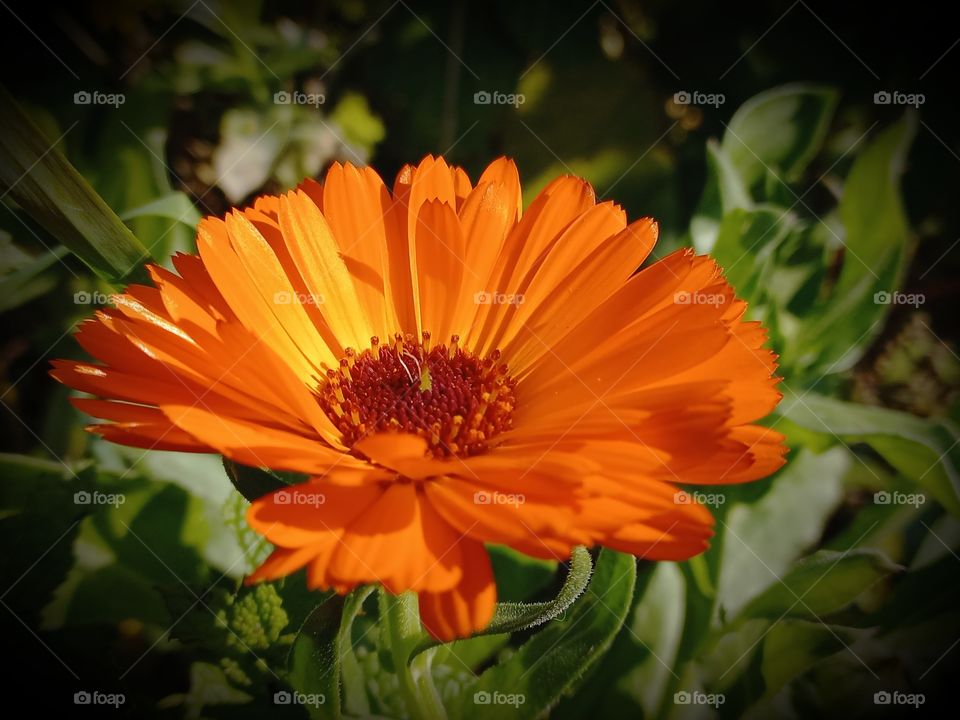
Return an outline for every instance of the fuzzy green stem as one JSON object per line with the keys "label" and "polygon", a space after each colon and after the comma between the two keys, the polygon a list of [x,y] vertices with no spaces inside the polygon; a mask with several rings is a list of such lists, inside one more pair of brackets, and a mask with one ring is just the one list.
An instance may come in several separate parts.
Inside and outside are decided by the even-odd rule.
{"label": "fuzzy green stem", "polygon": [[416,607],[416,596],[411,593],[395,596],[383,590],[381,594],[381,622],[386,628],[389,638],[391,653],[401,692],[410,717],[414,720],[445,720],[446,713],[430,674],[430,659],[427,653],[422,653],[413,664],[409,662],[410,654],[420,635],[419,616]]}

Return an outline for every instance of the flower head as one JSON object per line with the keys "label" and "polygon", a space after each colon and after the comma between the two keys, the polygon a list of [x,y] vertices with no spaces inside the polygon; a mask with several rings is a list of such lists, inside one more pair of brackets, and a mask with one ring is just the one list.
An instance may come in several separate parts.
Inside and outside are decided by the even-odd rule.
{"label": "flower head", "polygon": [[175,273],[151,266],[152,286],[133,285],[79,329],[78,340],[99,363],[56,361],[56,379],[95,397],[72,400],[82,410],[107,422],[90,428],[109,440],[139,447],[221,454],[241,464],[307,473],[310,479],[254,501],[248,521],[276,547],[250,580],[278,578],[305,567],[310,586],[345,592],[362,583],[379,583],[394,593],[415,590],[425,627],[441,640],[466,636],[491,620],[497,591],[484,543],[504,544],[535,557],[566,559],[575,545],[602,545],[649,559],[683,560],[704,550],[712,533],[712,514],[676,484],[740,483],[766,476],[783,464],[783,436],[755,423],[777,404],[774,354],[762,348],[766,335],[759,323],[744,321],[745,308],[712,260],[682,249],[636,273],[656,242],[658,226],[648,217],[629,224],[621,207],[597,200],[589,183],[570,175],[556,179],[523,211],[518,173],[510,159],[495,160],[473,186],[464,171],[428,156],[417,167],[405,166],[390,191],[372,169],[333,165],[322,184],[310,181],[280,197],[261,197],[249,208],[200,222],[197,254],[174,257]]}

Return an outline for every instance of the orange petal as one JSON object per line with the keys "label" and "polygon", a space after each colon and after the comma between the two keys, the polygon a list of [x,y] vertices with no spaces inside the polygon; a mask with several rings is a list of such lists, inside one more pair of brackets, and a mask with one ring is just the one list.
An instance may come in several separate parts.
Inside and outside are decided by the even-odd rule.
{"label": "orange petal", "polygon": [[[322,361],[332,365],[337,359],[322,338],[303,307],[308,303],[299,301],[298,292],[279,259],[267,241],[251,222],[240,213],[234,212],[225,219],[230,242],[249,278],[247,292],[259,292],[264,303],[271,311],[275,319],[306,358],[313,360],[315,365]],[[316,289],[318,293],[323,294],[323,289]],[[327,302],[324,294],[323,303]]]}
{"label": "orange petal", "polygon": [[387,337],[398,328],[392,302],[386,302],[385,269],[387,257],[387,231],[386,216],[392,203],[389,192],[377,173],[371,168],[358,168],[348,163],[344,165],[335,163],[328,169],[323,187],[325,215],[340,250],[341,256],[351,276],[360,302],[373,327],[374,333],[380,337]]}
{"label": "orange petal", "polygon": [[625,283],[650,253],[658,238],[658,224],[649,217],[635,222],[600,243],[572,268],[559,261],[561,254],[559,245],[548,255],[526,292],[509,337],[503,344],[504,356],[510,358],[511,369],[518,377],[532,363],[551,349],[570,329],[611,296]]}
{"label": "orange petal", "polygon": [[340,464],[356,464],[360,461],[322,444],[315,438],[260,424],[220,415],[198,407],[169,404],[161,405],[161,409],[170,421],[218,452],[242,464],[313,474],[321,474]]}
{"label": "orange petal", "polygon": [[439,466],[437,461],[427,457],[428,442],[424,437],[408,433],[381,432],[366,436],[356,443],[354,448],[378,465],[392,469],[408,478],[415,479],[422,479],[437,473]]}
{"label": "orange petal", "polygon": [[568,557],[572,547],[581,544],[591,544],[592,535],[577,526],[577,499],[556,493],[546,496],[537,496],[519,489],[510,493],[478,486],[477,482],[448,477],[425,484],[426,495],[442,516],[455,528],[474,539],[508,545],[528,555],[550,559]]}
{"label": "orange petal", "polygon": [[[509,295],[518,293],[521,282],[545,250],[549,248],[563,230],[579,216],[595,205],[595,197],[592,187],[582,179],[565,176],[552,182],[538,195],[505,241],[503,249],[491,274],[490,287],[484,290]],[[479,306],[476,321],[467,339],[467,344],[481,354],[486,354],[494,349],[491,338],[499,328],[499,321],[507,306],[490,304]]]}
{"label": "orange petal", "polygon": [[452,333],[453,319],[459,309],[457,305],[465,277],[472,275],[472,270],[465,263],[466,251],[464,237],[455,211],[448,205],[436,200],[423,202],[417,223],[413,254],[416,265],[416,275],[419,287],[419,304],[422,330],[430,331],[438,340],[446,340]]}
{"label": "orange petal", "polygon": [[[266,343],[280,354],[304,383],[312,383],[320,371],[320,364],[324,356],[332,357],[327,349],[319,358],[308,358],[280,323],[275,314],[278,304],[273,297],[265,298],[261,292],[252,291],[256,284],[230,244],[225,222],[206,217],[201,223],[198,229],[197,243],[201,258],[211,277],[231,309],[245,326],[255,332]],[[292,299],[299,296],[280,296],[277,300],[288,298]],[[302,327],[302,322],[296,321],[295,325]]]}
{"label": "orange petal", "polygon": [[519,221],[522,215],[522,194],[519,175],[516,165],[512,159],[501,156],[489,164],[485,169],[478,180],[477,187],[483,184],[488,183],[502,186],[506,189],[508,198],[507,207],[511,209],[510,216],[513,222]]}
{"label": "orange petal", "polygon": [[434,510],[422,492],[409,483],[393,483],[384,494],[347,528],[343,535],[341,545],[334,550],[327,575],[335,582],[346,584],[378,582],[395,595],[407,590],[445,591],[457,584],[466,569],[463,564],[460,537]]}
{"label": "orange petal", "polygon": [[429,633],[443,643],[468,636],[486,627],[492,618],[495,610],[497,593],[491,564],[487,552],[481,543],[465,539],[461,541],[461,552],[465,571],[459,583],[451,590],[441,593],[421,592],[419,596],[419,606],[421,621]]}
{"label": "orange petal", "polygon": [[137,405],[86,398],[71,398],[71,403],[83,412],[97,418],[112,420],[111,424],[87,426],[87,430],[98,434],[110,441],[139,448],[185,452],[209,452],[210,448],[171,423],[159,409]]}
{"label": "orange petal", "polygon": [[321,312],[342,346],[357,348],[367,347],[371,336],[375,334],[374,326],[361,304],[351,275],[339,253],[340,249],[326,220],[314,202],[303,191],[289,192],[281,198],[280,224],[289,251],[308,286],[322,301]]}
{"label": "orange petal", "polygon": [[[251,528],[265,537],[275,545],[287,548],[306,546],[318,548],[328,543],[337,543],[346,527],[382,497],[385,489],[375,484],[341,485],[335,481],[340,475],[366,471],[365,467],[354,470],[337,467],[327,473],[332,482],[322,479],[312,479],[307,482],[281,488],[253,502],[247,512],[247,520]],[[376,475],[376,469],[366,468]]]}

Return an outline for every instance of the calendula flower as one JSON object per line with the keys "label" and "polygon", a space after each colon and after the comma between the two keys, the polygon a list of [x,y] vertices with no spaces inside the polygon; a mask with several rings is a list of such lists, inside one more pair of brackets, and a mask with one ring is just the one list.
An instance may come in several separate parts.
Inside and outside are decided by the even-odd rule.
{"label": "calendula flower", "polygon": [[344,593],[361,584],[379,583],[392,593],[416,590],[424,626],[440,640],[466,636],[489,623],[497,592],[485,543],[502,544],[535,557],[566,559],[576,545],[601,545],[648,559],[683,560],[704,550],[712,533],[712,514],[676,484],[738,483],[764,477],[783,464],[783,436],[756,424],[780,399],[762,326],[743,320],[745,309],[712,260],[682,249],[636,273],[657,239],[658,225],[648,217],[628,224],[623,210],[612,202],[598,203],[590,184],[571,175],[557,178],[523,212],[518,171],[507,158],[493,161],[474,186],[462,170],[430,156],[402,169],[391,192],[372,169],[333,165],[322,184],[310,180],[283,196],[258,198],[253,207],[200,222],[197,254],[174,257],[175,273],[151,266],[154,287],[132,285],[77,332],[81,345],[101,363],[57,361],[54,377],[95,397],[73,399],[80,410],[109,422],[90,428],[111,441],[144,448],[219,453],[241,464],[305,473],[311,478],[252,502],[248,523],[276,547],[249,580],[276,579],[305,567],[310,586]]}

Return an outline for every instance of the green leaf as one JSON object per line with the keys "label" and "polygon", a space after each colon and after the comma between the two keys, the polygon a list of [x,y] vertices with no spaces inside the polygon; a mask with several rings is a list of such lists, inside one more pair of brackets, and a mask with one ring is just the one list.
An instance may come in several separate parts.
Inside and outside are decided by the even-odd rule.
{"label": "green leaf", "polygon": [[204,708],[209,706],[244,705],[253,701],[252,696],[233,687],[229,682],[223,670],[215,665],[204,662],[193,662],[190,667],[190,683],[188,693],[169,696],[162,701],[163,706],[183,705],[185,709],[185,716],[189,718],[204,718]]}
{"label": "green leaf", "polygon": [[910,414],[889,409],[854,404],[814,394],[796,395],[785,391],[784,399],[776,411],[796,424],[813,431],[837,436],[846,442],[864,442],[870,445],[901,473],[927,491],[954,515],[960,515],[960,450],[956,444],[958,434],[955,428],[946,421],[919,418]]}
{"label": "green leaf", "polygon": [[438,646],[431,660],[431,664],[435,671],[438,666],[449,666],[453,671],[461,672],[468,669],[480,667],[509,642],[509,634],[501,635],[478,635]]}
{"label": "green leaf", "polygon": [[470,720],[477,718],[534,718],[542,715],[559,700],[562,694],[571,690],[590,667],[608,648],[624,623],[630,607],[636,576],[636,560],[632,556],[601,549],[588,590],[570,609],[564,620],[555,620],[525,643],[510,658],[487,670],[473,683],[464,688],[455,716]]}
{"label": "green leaf", "polygon": [[804,84],[791,84],[769,90],[754,96],[739,108],[731,119],[723,138],[721,146],[741,175],[746,186],[755,192],[765,184],[768,172],[772,170],[787,183],[798,181],[809,163],[816,155],[822,145],[832,119],[838,98],[836,91],[829,87]]}
{"label": "green leaf", "polygon": [[[494,635],[516,632],[542,625],[564,613],[583,593],[588,585],[592,569],[592,563],[589,552],[583,547],[575,547],[571,555],[570,568],[565,581],[557,595],[549,601],[534,603],[498,603],[493,617],[488,627],[473,636]],[[439,643],[428,635],[420,632],[420,638],[415,644],[411,657]]]}
{"label": "green leaf", "polygon": [[294,689],[306,696],[304,706],[311,718],[341,718],[341,701],[340,694],[341,668],[345,654],[351,650],[350,631],[353,621],[367,596],[374,590],[373,586],[364,586],[351,593],[346,599],[338,595],[333,595],[316,608],[308,617],[301,628],[292,646],[288,660],[288,680]]}
{"label": "green leaf", "polygon": [[69,591],[64,610],[63,624],[70,626],[101,623],[111,625],[133,618],[165,628],[172,620],[161,597],[156,591],[155,585],[125,566],[116,563],[88,572],[81,572],[75,585],[71,588],[63,587],[57,592]]}
{"label": "green leaf", "polygon": [[62,154],[26,115],[5,88],[0,88],[0,175],[0,187],[32,218],[91,267],[98,275],[109,282],[117,284],[147,278],[141,266],[150,256],[149,251],[130,231]]}
{"label": "green leaf", "polygon": [[80,483],[66,481],[77,471],[84,482],[92,471],[66,466],[62,462],[4,453],[0,453],[0,541],[7,550],[0,554],[0,574],[5,580],[4,603],[33,627],[37,626],[40,613],[75,562],[73,546],[84,516],[89,510],[89,506],[75,503],[73,497]]}
{"label": "green leaf", "polygon": [[499,545],[488,545],[487,549],[489,553],[495,577],[499,602],[523,602],[543,591],[556,578],[558,563],[554,560],[546,560],[530,557],[508,547]]}
{"label": "green leaf", "polygon": [[[57,285],[58,279],[54,274],[44,274],[48,269],[67,255],[69,251],[63,247],[58,247],[52,250],[44,252],[36,257],[26,256],[23,263],[0,277],[0,312],[17,307],[45,293]],[[5,234],[0,231],[0,239]],[[0,249],[4,250],[13,244]]]}
{"label": "green leaf", "polygon": [[[173,113],[173,95],[142,87],[128,89],[126,111],[108,113],[98,128],[94,153],[78,168],[111,207],[126,211],[120,215],[137,238],[150,250],[154,260],[173,270],[170,257],[177,251],[192,252],[195,248],[194,227],[179,221],[181,217],[190,221],[198,215],[186,198],[169,206],[172,217],[164,217],[163,200],[176,195],[170,180],[170,171],[165,162],[169,133],[163,121]],[[197,203],[204,203],[201,195]]]}
{"label": "green leaf", "polygon": [[900,187],[900,178],[904,172],[908,153],[918,125],[916,114],[908,113],[902,120],[879,133],[857,157],[845,181],[839,208],[840,219],[846,232],[845,245],[850,253],[855,252],[861,263],[847,258],[842,269],[835,291],[838,296],[852,289],[869,270],[883,267],[903,249],[909,229]]}
{"label": "green leaf", "polygon": [[901,121],[887,128],[869,143],[857,157],[845,182],[838,212],[842,225],[843,263],[837,283],[821,306],[807,314],[812,319],[804,324],[798,344],[809,352],[813,372],[819,368],[832,373],[845,371],[854,364],[882,329],[882,322],[892,305],[882,300],[899,290],[906,268],[909,228],[900,186],[907,155],[917,128],[916,116],[908,113]]}
{"label": "green leaf", "polygon": [[707,253],[712,251],[717,239],[720,223],[726,214],[738,209],[750,209],[753,203],[742,178],[726,152],[715,140],[710,139],[707,144],[707,181],[696,211],[691,219],[690,228],[692,243],[698,252]]}
{"label": "green leaf", "polygon": [[760,207],[753,210],[734,209],[725,214],[718,228],[716,243],[710,254],[724,270],[725,276],[740,297],[754,303],[762,301],[774,251],[795,223],[795,218],[778,208]]}
{"label": "green leaf", "polygon": [[692,667],[683,677],[679,686],[685,689],[701,684],[713,692],[728,692],[731,687],[749,677],[754,658],[762,646],[762,639],[772,625],[771,621],[762,619],[749,619],[735,625],[725,627],[695,660],[695,671]]}
{"label": "green leaf", "polygon": [[865,631],[839,626],[829,626],[819,622],[791,619],[786,619],[774,624],[769,631],[763,643],[763,655],[761,670],[766,687],[765,697],[773,697],[783,685],[812,667],[822,659],[842,651],[863,635]]}
{"label": "green leaf", "polygon": [[238,492],[251,502],[286,486],[306,481],[306,476],[287,472],[256,468],[237,463],[223,457],[223,464],[227,475]]}
{"label": "green leaf", "polygon": [[753,504],[738,504],[730,509],[726,519],[719,521],[718,532],[723,535],[723,556],[718,587],[718,607],[728,615],[736,613],[756,594],[767,587],[787,570],[802,553],[820,538],[828,518],[843,498],[842,478],[851,462],[850,454],[843,447],[835,447],[817,456],[805,449],[796,450],[787,466],[774,477],[767,493]]}
{"label": "green leaf", "polygon": [[592,564],[589,552],[583,547],[577,547],[572,551],[569,571],[560,592],[551,600],[538,603],[499,603],[490,625],[484,630],[482,634],[496,634],[514,632],[542,625],[557,617],[569,608],[586,589],[590,579]]}
{"label": "green leaf", "polygon": [[881,552],[871,549],[856,549],[844,552],[821,550],[801,560],[780,579],[772,583],[768,589],[752,599],[741,612],[740,618],[818,617],[839,611],[851,603],[864,591],[881,579],[904,568],[893,563]]}
{"label": "green leaf", "polygon": [[182,192],[175,191],[138,207],[123,212],[120,216],[123,221],[141,217],[159,217],[173,220],[191,227],[195,227],[201,219],[200,213],[192,203],[187,195]]}
{"label": "green leaf", "polygon": [[680,567],[675,563],[660,562],[656,565],[651,578],[637,604],[628,625],[630,629],[629,637],[635,641],[642,660],[637,668],[633,670],[626,684],[630,695],[634,696],[649,716],[654,716],[663,701],[670,684],[676,659],[680,649],[686,615],[685,595],[686,591],[686,581]]}

